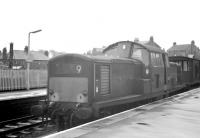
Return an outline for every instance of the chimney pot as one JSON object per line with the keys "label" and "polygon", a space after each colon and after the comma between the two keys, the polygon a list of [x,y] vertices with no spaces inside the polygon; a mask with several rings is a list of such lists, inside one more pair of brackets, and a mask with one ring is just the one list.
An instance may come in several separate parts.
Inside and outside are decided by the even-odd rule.
{"label": "chimney pot", "polygon": [[154,42],[153,36],[151,36],[150,39],[151,42]]}
{"label": "chimney pot", "polygon": [[27,55],[28,53],[28,46],[25,46],[24,51]]}

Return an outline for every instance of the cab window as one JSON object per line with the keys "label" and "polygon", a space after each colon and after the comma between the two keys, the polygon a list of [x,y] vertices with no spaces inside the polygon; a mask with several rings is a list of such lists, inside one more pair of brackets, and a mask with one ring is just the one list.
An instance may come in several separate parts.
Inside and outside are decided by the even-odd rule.
{"label": "cab window", "polygon": [[187,61],[183,61],[183,71],[190,71],[189,66],[189,62]]}
{"label": "cab window", "polygon": [[154,52],[151,52],[151,60],[152,66],[164,67],[163,59],[162,54]]}

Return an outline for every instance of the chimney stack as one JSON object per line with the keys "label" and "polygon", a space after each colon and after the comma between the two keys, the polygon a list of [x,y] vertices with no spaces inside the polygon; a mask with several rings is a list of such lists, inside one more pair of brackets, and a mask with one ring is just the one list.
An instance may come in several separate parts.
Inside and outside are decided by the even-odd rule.
{"label": "chimney stack", "polygon": [[193,39],[191,42],[191,45],[195,45],[195,41]]}
{"label": "chimney stack", "polygon": [[134,41],[135,42],[139,42],[139,38],[135,38]]}
{"label": "chimney stack", "polygon": [[173,46],[177,45],[176,44],[176,42],[173,42]]}
{"label": "chimney stack", "polygon": [[13,64],[14,51],[13,48],[13,43],[10,43],[10,50],[9,63],[9,68],[12,68]]}
{"label": "chimney stack", "polygon": [[27,55],[28,53],[28,46],[25,46],[24,51]]}
{"label": "chimney stack", "polygon": [[150,42],[154,42],[153,36],[150,37]]}

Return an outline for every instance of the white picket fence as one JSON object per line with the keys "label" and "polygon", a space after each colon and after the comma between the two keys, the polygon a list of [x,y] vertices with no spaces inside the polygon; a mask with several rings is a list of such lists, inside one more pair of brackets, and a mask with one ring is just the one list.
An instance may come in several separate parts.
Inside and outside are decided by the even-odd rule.
{"label": "white picket fence", "polygon": [[[27,70],[0,70],[0,91],[13,90],[19,90],[26,89],[27,87]],[[30,84],[30,88],[39,88],[46,87],[47,85],[47,71],[45,70],[30,70],[30,81],[29,79]]]}

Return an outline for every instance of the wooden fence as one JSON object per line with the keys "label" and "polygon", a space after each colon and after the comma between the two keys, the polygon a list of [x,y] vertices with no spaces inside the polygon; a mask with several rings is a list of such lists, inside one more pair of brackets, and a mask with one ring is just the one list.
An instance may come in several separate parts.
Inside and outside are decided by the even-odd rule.
{"label": "wooden fence", "polygon": [[[0,91],[16,90],[20,90],[27,89],[27,70],[0,70]],[[47,71],[45,70],[30,70],[30,81],[29,79],[30,84],[30,88],[39,88],[46,87],[47,85]]]}

